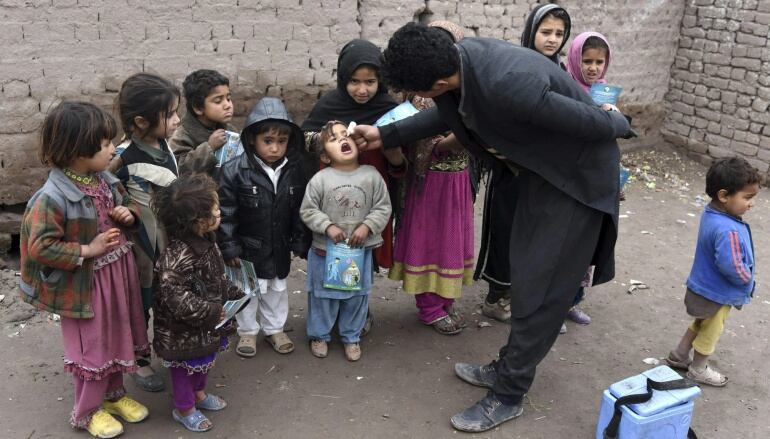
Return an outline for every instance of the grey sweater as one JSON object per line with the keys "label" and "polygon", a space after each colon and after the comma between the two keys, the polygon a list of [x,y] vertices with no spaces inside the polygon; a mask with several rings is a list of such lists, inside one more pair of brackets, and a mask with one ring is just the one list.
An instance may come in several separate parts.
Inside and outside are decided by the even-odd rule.
{"label": "grey sweater", "polygon": [[300,210],[301,219],[313,233],[313,247],[326,250],[326,229],[333,224],[340,227],[349,238],[357,226],[363,223],[367,225],[372,232],[364,244],[365,248],[379,247],[382,243],[381,233],[385,227],[391,214],[391,203],[384,180],[374,166],[362,165],[353,172],[345,172],[329,167],[318,172],[308,183]]}

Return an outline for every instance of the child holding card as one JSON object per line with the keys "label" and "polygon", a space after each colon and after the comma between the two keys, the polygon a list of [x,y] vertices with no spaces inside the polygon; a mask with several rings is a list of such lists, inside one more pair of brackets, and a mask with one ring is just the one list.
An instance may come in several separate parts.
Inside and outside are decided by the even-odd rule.
{"label": "child holding card", "polygon": [[[331,121],[322,126],[314,151],[327,166],[313,177],[308,184],[300,210],[302,221],[313,231],[313,244],[308,256],[308,311],[307,330],[313,355],[320,358],[326,357],[332,328],[337,320],[346,358],[350,361],[357,361],[361,355],[359,342],[368,309],[368,298],[372,283],[372,250],[382,245],[383,240],[381,234],[388,222],[391,212],[391,204],[385,182],[377,170],[371,166],[358,164],[358,147],[348,136],[347,128],[341,121]],[[362,263],[355,265],[360,279],[350,279],[357,275],[353,272],[346,272],[354,265],[345,260],[336,265],[334,259],[327,265],[327,243],[341,244],[347,240],[346,247],[363,249]],[[325,287],[327,277],[344,281],[360,281],[360,289],[348,290]],[[343,262],[346,269],[340,269]]]}

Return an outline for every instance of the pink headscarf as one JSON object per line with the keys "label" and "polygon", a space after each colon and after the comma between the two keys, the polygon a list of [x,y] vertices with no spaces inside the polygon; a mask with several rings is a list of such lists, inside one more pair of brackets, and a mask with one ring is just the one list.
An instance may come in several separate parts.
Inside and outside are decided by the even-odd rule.
{"label": "pink headscarf", "polygon": [[[591,85],[587,83],[583,76],[581,67],[582,65],[582,57],[583,47],[587,39],[591,37],[598,37],[606,43],[608,48],[610,47],[607,38],[599,32],[584,32],[577,35],[569,48],[567,58],[567,70],[587,93],[590,89]],[[604,67],[596,83],[606,83],[605,76],[610,64],[611,54],[609,49],[605,61]]]}

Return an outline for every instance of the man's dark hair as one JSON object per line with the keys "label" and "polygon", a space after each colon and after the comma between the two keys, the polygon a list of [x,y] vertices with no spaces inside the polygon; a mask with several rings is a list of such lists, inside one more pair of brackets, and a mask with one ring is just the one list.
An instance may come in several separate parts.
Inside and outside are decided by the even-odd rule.
{"label": "man's dark hair", "polygon": [[727,191],[727,195],[731,195],[743,189],[745,186],[760,183],[760,178],[759,171],[746,160],[739,157],[732,157],[717,160],[712,164],[707,173],[706,178],[706,192],[712,199],[716,199],[719,191],[723,189]]}
{"label": "man's dark hair", "polygon": [[205,174],[191,174],[193,175],[180,177],[168,186],[160,189],[153,194],[151,206],[158,218],[164,226],[167,234],[173,237],[182,237],[186,235],[195,234],[201,220],[212,220],[212,208],[218,203],[217,190],[217,185],[212,178]]}
{"label": "man's dark hair", "polygon": [[214,88],[221,85],[225,85],[229,87],[229,78],[214,70],[204,69],[200,69],[191,73],[184,79],[183,86],[184,94],[186,101],[186,106],[188,113],[194,115],[194,108],[202,109],[205,103],[205,99],[211,92]]}
{"label": "man's dark hair", "polygon": [[460,65],[459,54],[455,48],[452,38],[440,29],[416,23],[408,23],[395,32],[389,41],[388,45],[383,54],[382,76],[385,83],[395,91],[429,91],[437,80],[449,77],[459,71]]}

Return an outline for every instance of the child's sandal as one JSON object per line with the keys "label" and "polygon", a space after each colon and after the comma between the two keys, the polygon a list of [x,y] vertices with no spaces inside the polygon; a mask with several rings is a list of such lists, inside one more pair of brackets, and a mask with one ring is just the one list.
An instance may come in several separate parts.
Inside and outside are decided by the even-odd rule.
{"label": "child's sandal", "polygon": [[678,359],[674,351],[671,351],[668,356],[665,360],[668,365],[673,368],[683,370],[688,370],[692,361],[688,358],[684,360]]}
{"label": "child's sandal", "polygon": [[[198,410],[195,410],[187,416],[182,416],[175,408],[172,412],[172,416],[174,420],[182,424],[187,430],[194,432],[204,432],[209,430],[214,427],[210,420]],[[203,423],[208,423],[208,426],[202,427]]]}
{"label": "child's sandal", "polygon": [[266,342],[268,342],[275,351],[281,354],[286,354],[291,353],[294,349],[294,344],[288,336],[284,332],[280,332],[265,337]]}
{"label": "child's sandal", "polygon": [[196,402],[196,407],[200,409],[211,411],[218,411],[224,409],[227,405],[226,401],[220,397],[207,392],[205,399]]}
{"label": "child's sandal", "polygon": [[441,334],[446,335],[454,335],[460,333],[463,329],[450,315],[446,315],[433,322],[430,324],[435,330]]}
{"label": "child's sandal", "polygon": [[689,368],[686,377],[698,383],[718,387],[724,387],[728,382],[728,378],[726,376],[707,365],[706,367],[699,371],[692,367]]}

